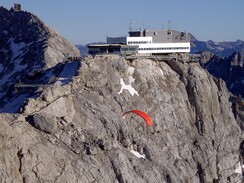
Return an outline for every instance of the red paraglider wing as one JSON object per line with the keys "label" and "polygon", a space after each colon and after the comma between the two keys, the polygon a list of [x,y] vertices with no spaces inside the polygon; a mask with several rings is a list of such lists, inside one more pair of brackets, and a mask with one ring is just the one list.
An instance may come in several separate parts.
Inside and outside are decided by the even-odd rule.
{"label": "red paraglider wing", "polygon": [[149,115],[142,111],[138,110],[132,110],[125,112],[123,115],[123,117],[129,113],[134,113],[138,115],[144,119],[148,126],[151,126],[152,124],[152,122],[149,116]]}

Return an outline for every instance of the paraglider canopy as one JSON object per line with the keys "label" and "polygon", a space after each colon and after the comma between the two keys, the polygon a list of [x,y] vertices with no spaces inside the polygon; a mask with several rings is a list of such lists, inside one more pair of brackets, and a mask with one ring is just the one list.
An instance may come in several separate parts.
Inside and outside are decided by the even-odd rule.
{"label": "paraglider canopy", "polygon": [[140,110],[132,110],[125,112],[123,115],[124,118],[128,113],[134,113],[138,115],[144,119],[147,124],[147,126],[151,126],[152,124],[152,122],[149,115],[144,112]]}

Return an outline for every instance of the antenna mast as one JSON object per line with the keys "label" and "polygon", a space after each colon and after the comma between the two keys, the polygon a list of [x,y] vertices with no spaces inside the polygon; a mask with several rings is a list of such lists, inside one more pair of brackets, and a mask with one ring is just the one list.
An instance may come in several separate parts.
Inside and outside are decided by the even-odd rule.
{"label": "antenna mast", "polygon": [[132,32],[132,20],[130,18],[129,28],[129,32]]}
{"label": "antenna mast", "polygon": [[168,20],[168,30],[171,30],[171,20]]}

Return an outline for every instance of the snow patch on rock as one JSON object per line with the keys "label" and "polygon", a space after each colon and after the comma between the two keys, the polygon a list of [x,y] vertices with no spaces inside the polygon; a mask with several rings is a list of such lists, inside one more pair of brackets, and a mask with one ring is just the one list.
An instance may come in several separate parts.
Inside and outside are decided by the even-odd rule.
{"label": "snow patch on rock", "polygon": [[55,84],[56,85],[64,85],[69,83],[74,75],[76,74],[77,70],[79,67],[79,62],[77,61],[72,62],[66,63],[62,71],[59,75],[59,77]]}
{"label": "snow patch on rock", "polygon": [[129,91],[132,96],[134,96],[136,94],[138,96],[139,96],[138,92],[130,85],[132,84],[127,85],[125,84],[123,79],[121,78],[120,82],[121,86],[121,90],[117,93],[120,94],[122,93],[124,89]]}
{"label": "snow patch on rock", "polygon": [[132,84],[135,80],[132,75],[133,75],[133,74],[135,70],[135,68],[133,67],[129,67],[128,70],[127,74],[130,76],[128,76],[129,80],[129,84],[127,86],[125,83],[122,77],[120,80],[121,88],[121,90],[117,93],[120,94],[124,91],[122,90],[128,90],[133,97],[136,93],[137,96],[139,96],[138,92],[131,86],[131,82]]}
{"label": "snow patch on rock", "polygon": [[239,161],[237,168],[235,169],[235,173],[242,174],[242,168],[243,164],[242,167]]}
{"label": "snow patch on rock", "polygon": [[162,80],[164,81],[162,81],[165,86],[167,86],[166,82],[165,81],[166,77],[164,75],[164,71],[163,73],[162,69],[160,69],[160,72],[162,76]]}
{"label": "snow patch on rock", "polygon": [[139,152],[135,151],[132,149],[129,151],[136,156],[136,157],[145,159],[146,158],[144,153],[142,156]]}

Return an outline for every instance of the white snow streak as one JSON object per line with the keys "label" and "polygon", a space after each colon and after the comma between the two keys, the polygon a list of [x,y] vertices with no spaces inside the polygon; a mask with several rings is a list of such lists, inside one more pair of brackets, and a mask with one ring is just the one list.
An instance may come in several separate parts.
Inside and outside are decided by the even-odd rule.
{"label": "white snow streak", "polygon": [[24,70],[26,68],[27,68],[28,65],[27,64],[23,65],[17,65],[17,63],[14,67],[14,69],[12,70],[10,74],[6,75],[0,80],[0,84],[5,84],[7,81],[8,83],[8,81],[11,77],[11,76],[17,72],[17,71]]}
{"label": "white snow streak", "polygon": [[242,174],[242,168],[243,164],[242,167],[239,161],[238,166],[235,170],[235,173]]}
{"label": "white snow streak", "polygon": [[17,56],[23,55],[23,50],[22,49],[27,45],[23,42],[17,44],[15,43],[14,42],[13,38],[12,38],[9,40],[11,45],[10,44],[13,53],[12,60],[16,59]]}
{"label": "white snow streak", "polygon": [[[26,98],[27,98],[28,94],[22,94],[17,97],[13,99],[6,104],[2,110],[5,112],[10,113],[16,113],[19,109],[23,103]],[[2,112],[1,110],[0,112]]]}
{"label": "white snow streak", "polygon": [[162,78],[161,82],[166,86],[167,86],[167,83],[165,81],[166,79],[162,70],[161,68],[160,70],[161,75],[162,73]]}
{"label": "white snow streak", "polygon": [[133,149],[129,151],[134,154],[136,157],[145,159],[146,158],[144,153],[142,156],[139,152],[135,151]]}
{"label": "white snow streak", "polygon": [[125,84],[123,78],[120,79],[121,89],[118,93],[119,94],[120,94],[124,91],[122,90],[128,90],[131,95],[134,96],[136,94],[138,96],[139,96],[138,92],[131,86],[131,82],[132,84],[135,80],[132,75],[133,75],[133,74],[135,70],[135,68],[133,67],[129,67],[128,72],[129,84],[127,85]]}
{"label": "white snow streak", "polygon": [[165,79],[164,74],[162,70],[161,68],[160,71],[162,75],[163,79],[164,77]]}
{"label": "white snow streak", "polygon": [[117,93],[120,94],[122,93],[124,89],[129,91],[132,96],[134,96],[135,93],[138,97],[139,96],[138,92],[130,85],[132,84],[127,85],[125,84],[122,78],[121,79],[120,83],[121,85],[121,90]]}
{"label": "white snow streak", "polygon": [[58,79],[55,84],[56,85],[64,85],[69,83],[71,79],[75,74],[79,66],[78,62],[69,62],[68,64],[67,62],[63,69],[61,73],[59,75]]}
{"label": "white snow streak", "polygon": [[[27,44],[23,42],[16,44],[18,43],[15,43],[13,38],[10,38],[8,42],[10,43],[10,47],[11,47],[13,53],[12,57],[11,62],[14,63],[14,67],[13,70],[6,75],[0,80],[0,84],[5,84],[10,79],[12,75],[19,71],[21,71],[27,68],[28,66],[27,64],[23,65],[20,65],[20,64],[22,60],[23,55],[25,54],[23,50],[24,50],[23,48],[27,47],[32,43]],[[0,72],[3,72],[3,67],[1,64],[0,68]],[[27,49],[24,51],[26,52],[29,50]]]}

